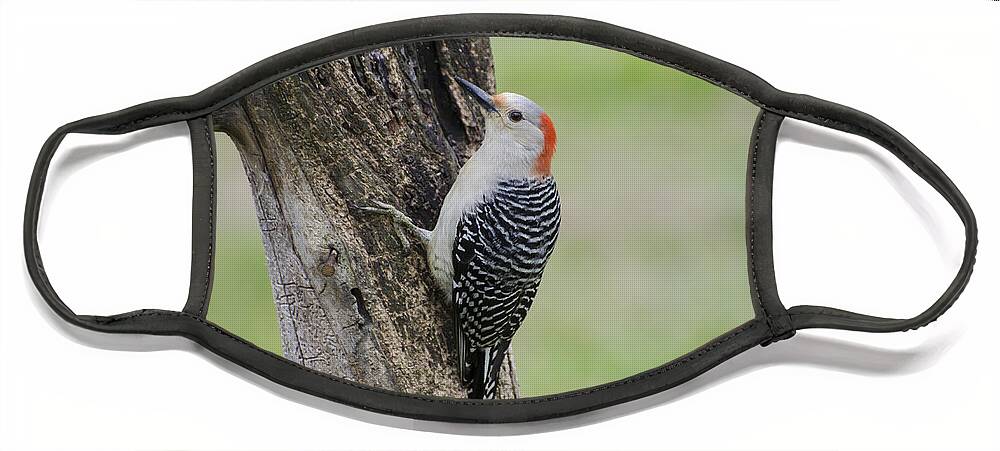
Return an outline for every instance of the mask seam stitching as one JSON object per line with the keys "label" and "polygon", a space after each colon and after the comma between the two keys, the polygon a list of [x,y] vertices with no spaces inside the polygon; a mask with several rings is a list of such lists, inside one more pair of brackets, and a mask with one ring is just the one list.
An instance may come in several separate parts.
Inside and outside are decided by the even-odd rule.
{"label": "mask seam stitching", "polygon": [[212,270],[214,262],[215,238],[215,191],[216,185],[215,150],[212,144],[209,125],[209,121],[206,117],[204,121],[205,137],[208,148],[210,167],[209,210],[208,218],[209,224],[209,228],[208,259],[206,267],[206,273],[203,294],[203,299],[198,311],[198,317],[202,317],[209,302],[209,289],[212,279]]}
{"label": "mask seam stitching", "polygon": [[219,334],[279,362],[341,384],[364,390],[402,398],[441,403],[474,406],[487,405],[525,405],[570,398],[587,395],[643,380],[669,372],[702,356],[755,326],[758,322],[751,320],[728,334],[711,342],[705,347],[693,354],[668,363],[659,369],[605,385],[579,391],[545,397],[497,401],[487,404],[453,399],[431,398],[403,392],[394,392],[354,382],[318,371],[301,365],[259,348],[231,334],[208,321],[186,312],[160,311],[140,311],[110,318],[106,323],[111,323],[131,318],[147,316],[179,316],[189,318],[203,324]]}
{"label": "mask seam stitching", "polygon": [[753,151],[751,157],[751,167],[749,199],[750,203],[750,260],[749,264],[750,268],[751,282],[755,295],[754,297],[764,314],[764,319],[770,334],[773,338],[775,329],[772,320],[772,315],[764,303],[760,293],[759,282],[757,275],[756,262],[756,249],[755,245],[756,227],[755,191],[760,137],[767,112],[763,110],[759,114],[756,123],[756,128],[753,137]]}

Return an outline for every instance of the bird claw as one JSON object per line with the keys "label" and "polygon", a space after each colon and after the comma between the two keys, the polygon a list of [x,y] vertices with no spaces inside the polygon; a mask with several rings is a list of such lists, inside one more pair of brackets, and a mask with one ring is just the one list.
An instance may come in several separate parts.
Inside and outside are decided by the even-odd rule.
{"label": "bird claw", "polygon": [[357,210],[375,214],[387,215],[391,218],[396,234],[400,241],[404,251],[409,252],[411,248],[410,240],[406,236],[406,230],[408,230],[420,238],[425,244],[429,239],[430,232],[419,227],[404,213],[392,205],[376,200],[369,201],[376,206],[357,206]]}
{"label": "bird claw", "polygon": [[354,206],[355,209],[366,212],[395,216],[398,211],[395,207],[386,203],[379,201],[374,200],[370,202],[375,206]]}
{"label": "bird claw", "polygon": [[383,202],[376,200],[372,200],[372,203],[379,207],[381,209],[402,214],[402,212],[401,212],[393,206],[384,202]]}

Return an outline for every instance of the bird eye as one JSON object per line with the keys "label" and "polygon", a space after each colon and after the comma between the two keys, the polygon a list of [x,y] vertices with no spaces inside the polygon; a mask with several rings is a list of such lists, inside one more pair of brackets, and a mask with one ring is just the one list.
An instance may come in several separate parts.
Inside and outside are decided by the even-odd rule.
{"label": "bird eye", "polygon": [[520,111],[514,110],[515,111],[511,111],[508,115],[508,118],[513,122],[518,122],[522,120],[523,119],[523,115]]}

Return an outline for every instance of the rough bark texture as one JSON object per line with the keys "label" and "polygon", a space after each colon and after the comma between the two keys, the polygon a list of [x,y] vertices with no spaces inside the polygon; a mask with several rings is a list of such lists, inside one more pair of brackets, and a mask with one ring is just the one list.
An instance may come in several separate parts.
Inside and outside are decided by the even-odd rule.
{"label": "rough bark texture", "polygon": [[[488,39],[463,39],[412,44],[374,50],[318,66],[264,87],[214,115],[216,129],[229,135],[239,148],[255,199],[276,303],[285,357],[308,367],[357,382],[391,390],[442,396],[465,397],[458,377],[452,310],[435,289],[424,256],[425,249],[399,230],[389,218],[357,210],[375,199],[397,206],[423,228],[433,229],[438,210],[461,165],[477,147],[484,134],[482,112],[451,77],[457,74],[491,91],[495,84]],[[516,397],[516,381],[510,360],[502,374],[501,398]]]}

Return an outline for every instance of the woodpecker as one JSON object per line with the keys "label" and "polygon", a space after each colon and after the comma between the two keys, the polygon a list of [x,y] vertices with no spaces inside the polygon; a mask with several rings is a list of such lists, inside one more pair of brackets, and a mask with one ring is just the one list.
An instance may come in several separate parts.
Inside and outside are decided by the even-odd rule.
{"label": "woodpecker", "polygon": [[475,98],[486,112],[485,135],[479,148],[462,167],[441,208],[435,228],[430,231],[419,228],[404,214],[390,205],[379,202],[366,210],[392,215],[396,221],[412,230],[425,244],[428,263],[436,283],[454,309],[460,375],[471,399],[496,399],[500,369],[514,336],[524,320],[537,293],[544,269],[557,241],[560,223],[560,199],[550,168],[556,146],[556,133],[551,119],[536,103],[514,92],[491,95],[466,80],[456,77],[456,81]]}

